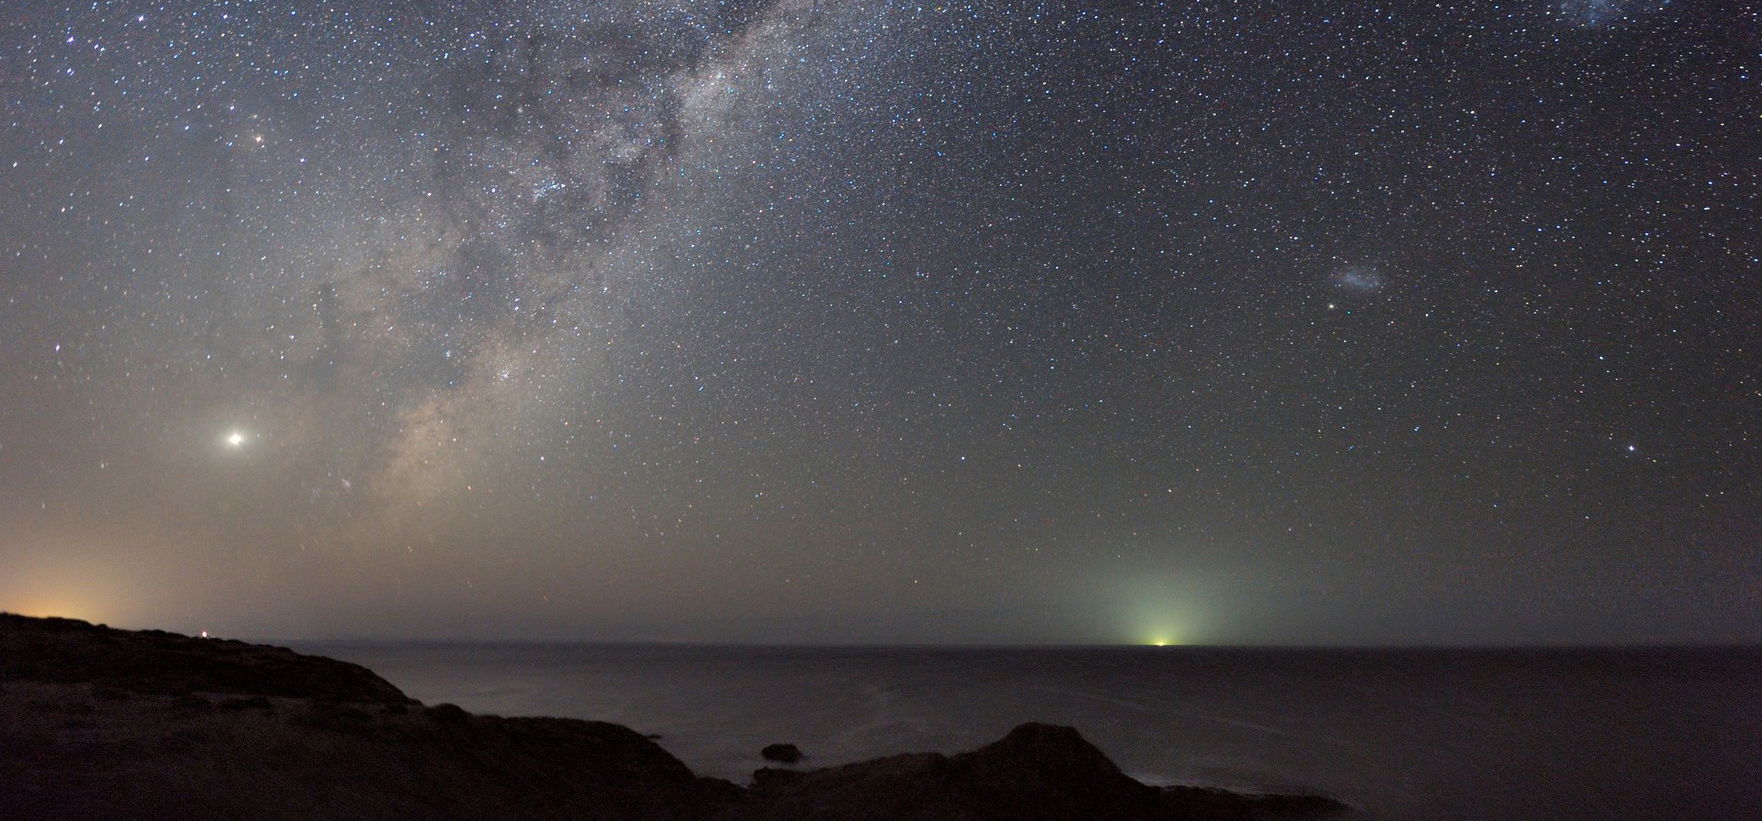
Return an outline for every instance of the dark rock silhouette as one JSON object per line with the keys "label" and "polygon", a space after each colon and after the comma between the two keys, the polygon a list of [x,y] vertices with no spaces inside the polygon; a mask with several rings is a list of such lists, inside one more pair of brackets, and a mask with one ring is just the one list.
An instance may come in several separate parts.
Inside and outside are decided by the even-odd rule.
{"label": "dark rock silhouette", "polygon": [[761,751],[761,757],[767,760],[788,764],[793,764],[798,762],[803,758],[803,754],[795,744],[778,743],[765,746]]}
{"label": "dark rock silhouette", "polygon": [[197,638],[157,630],[123,631],[64,618],[41,619],[0,613],[0,679],[88,684],[116,691],[170,695],[199,692],[314,698],[381,703],[411,702],[399,689],[362,666],[326,658],[299,654],[289,649],[230,640]]}
{"label": "dark rock silhouette", "polygon": [[1092,819],[1242,819],[1324,815],[1343,808],[1328,798],[1301,796],[1246,797],[1218,790],[1153,788],[1130,778],[1070,727],[1031,723],[1018,726],[1001,740],[971,752],[950,756],[932,753],[902,755],[809,772],[761,769],[745,799],[722,816],[729,821],[944,819],[951,821],[1042,821]]}
{"label": "dark rock silhouette", "polygon": [[1303,796],[1251,797],[1194,788],[1156,789],[1130,779],[1071,728],[1026,723],[992,745],[955,756],[919,753],[807,772],[761,769],[749,790],[719,779],[701,778],[641,733],[614,724],[570,719],[480,717],[448,703],[424,707],[363,667],[278,648],[0,613],[0,816],[37,819],[268,819],[367,818],[751,821],[758,819],[1023,819],[1239,819],[1321,815],[1340,807],[1329,799]]}
{"label": "dark rock silhouette", "polygon": [[423,708],[364,667],[278,648],[147,631],[121,631],[68,620],[0,615],[0,817],[40,819],[401,818],[466,819],[701,819],[739,797],[741,789],[724,781],[697,778],[684,764],[633,730],[614,724],[566,719],[477,716],[451,704]]}

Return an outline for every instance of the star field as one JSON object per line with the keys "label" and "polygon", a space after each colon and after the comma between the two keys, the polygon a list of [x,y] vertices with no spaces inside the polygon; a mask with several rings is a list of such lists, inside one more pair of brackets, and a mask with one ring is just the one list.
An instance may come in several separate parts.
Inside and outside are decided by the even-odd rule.
{"label": "star field", "polygon": [[816,2],[32,3],[0,15],[0,565],[0,609],[267,636],[519,636],[720,641],[1269,642],[1753,641],[1762,634],[1762,298],[1762,18],[1747,4],[1712,2],[946,4]]}

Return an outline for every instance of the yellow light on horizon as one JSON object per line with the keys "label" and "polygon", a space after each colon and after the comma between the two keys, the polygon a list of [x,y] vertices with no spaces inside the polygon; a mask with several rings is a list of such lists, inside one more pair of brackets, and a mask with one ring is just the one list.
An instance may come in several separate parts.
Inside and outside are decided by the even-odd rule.
{"label": "yellow light on horizon", "polygon": [[73,618],[94,623],[143,622],[143,594],[157,598],[164,587],[155,565],[130,563],[128,556],[119,556],[104,546],[131,541],[125,534],[104,532],[48,535],[23,532],[15,539],[12,533],[0,534],[0,555],[17,546],[17,554],[7,560],[4,572],[0,572],[0,610],[29,616]]}
{"label": "yellow light on horizon", "polygon": [[95,624],[107,621],[107,610],[93,605],[89,598],[63,590],[54,590],[20,597],[0,604],[0,611],[9,612],[19,615],[41,618],[66,618],[87,621]]}

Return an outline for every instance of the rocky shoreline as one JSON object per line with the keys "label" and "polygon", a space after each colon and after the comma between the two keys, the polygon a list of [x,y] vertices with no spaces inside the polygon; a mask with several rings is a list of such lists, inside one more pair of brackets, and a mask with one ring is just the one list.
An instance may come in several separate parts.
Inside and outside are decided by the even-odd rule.
{"label": "rocky shoreline", "polygon": [[1156,788],[1131,780],[1073,728],[1028,723],[996,742],[955,756],[924,752],[814,770],[759,769],[748,786],[698,776],[652,740],[629,728],[590,720],[478,716],[452,705],[422,705],[364,667],[282,648],[154,631],[124,631],[79,621],[0,614],[0,793],[13,817],[39,819],[138,818],[274,818],[597,819],[728,821],[947,819],[1242,819],[1323,817],[1345,808],[1321,796],[1250,796],[1192,787]]}

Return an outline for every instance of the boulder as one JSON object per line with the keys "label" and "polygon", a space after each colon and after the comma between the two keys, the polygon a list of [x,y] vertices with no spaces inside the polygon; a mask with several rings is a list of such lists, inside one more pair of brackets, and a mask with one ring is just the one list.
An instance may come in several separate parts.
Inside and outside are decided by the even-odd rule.
{"label": "boulder", "polygon": [[761,751],[761,756],[766,760],[789,764],[797,763],[804,757],[797,745],[784,743],[776,743],[765,746]]}

